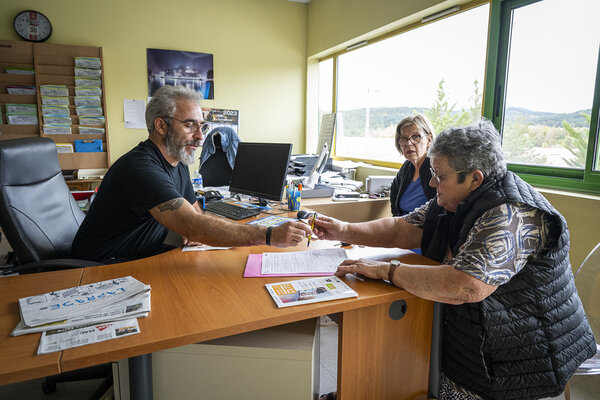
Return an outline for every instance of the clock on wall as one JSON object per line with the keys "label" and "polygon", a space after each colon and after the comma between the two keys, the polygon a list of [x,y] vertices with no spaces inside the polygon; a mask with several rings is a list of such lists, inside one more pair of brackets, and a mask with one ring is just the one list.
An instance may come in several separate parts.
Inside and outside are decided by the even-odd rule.
{"label": "clock on wall", "polygon": [[48,18],[40,12],[32,10],[26,10],[18,13],[14,19],[14,27],[17,34],[24,40],[35,42],[42,42],[48,39],[52,33],[52,26]]}

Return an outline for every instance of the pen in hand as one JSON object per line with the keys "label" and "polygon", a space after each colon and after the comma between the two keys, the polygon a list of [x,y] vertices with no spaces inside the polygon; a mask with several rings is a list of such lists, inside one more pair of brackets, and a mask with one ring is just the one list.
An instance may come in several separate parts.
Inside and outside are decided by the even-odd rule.
{"label": "pen in hand", "polygon": [[[314,228],[315,222],[317,214],[316,211],[313,215],[311,222],[311,232]],[[310,246],[311,239],[312,235],[312,231],[309,237],[308,236],[307,247]]]}

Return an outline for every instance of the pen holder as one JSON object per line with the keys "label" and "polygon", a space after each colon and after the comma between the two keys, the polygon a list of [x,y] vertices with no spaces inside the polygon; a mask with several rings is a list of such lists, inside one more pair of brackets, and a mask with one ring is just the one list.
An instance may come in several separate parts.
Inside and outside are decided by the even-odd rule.
{"label": "pen holder", "polygon": [[301,198],[301,191],[299,190],[288,190],[287,194],[288,206],[288,211],[298,211],[300,210]]}

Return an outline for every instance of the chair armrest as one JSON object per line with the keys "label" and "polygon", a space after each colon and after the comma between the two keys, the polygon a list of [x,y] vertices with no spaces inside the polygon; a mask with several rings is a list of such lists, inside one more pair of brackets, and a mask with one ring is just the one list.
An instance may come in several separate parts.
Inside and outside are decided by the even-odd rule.
{"label": "chair armrest", "polygon": [[104,265],[104,264],[98,262],[78,259],[52,259],[48,260],[44,260],[15,266],[11,272],[23,274],[52,271],[59,270],[81,268]]}

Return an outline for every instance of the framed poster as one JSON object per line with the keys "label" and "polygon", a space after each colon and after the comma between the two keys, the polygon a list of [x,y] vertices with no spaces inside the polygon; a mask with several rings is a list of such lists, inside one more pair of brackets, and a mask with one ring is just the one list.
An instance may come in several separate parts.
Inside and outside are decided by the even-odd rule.
{"label": "framed poster", "polygon": [[202,95],[204,99],[214,99],[214,79],[213,58],[213,54],[183,51],[156,49],[147,49],[148,88],[150,98],[156,90],[165,85],[170,85],[175,86],[179,85],[188,87],[193,89]]}

